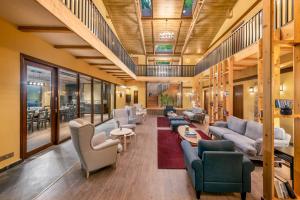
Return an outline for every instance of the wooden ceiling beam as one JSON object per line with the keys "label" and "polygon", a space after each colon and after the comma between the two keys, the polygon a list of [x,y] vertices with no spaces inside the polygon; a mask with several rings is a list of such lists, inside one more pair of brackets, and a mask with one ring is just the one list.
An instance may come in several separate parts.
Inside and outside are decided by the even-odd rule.
{"label": "wooden ceiling beam", "polygon": [[107,67],[109,68],[102,67],[98,67],[99,70],[119,70],[119,68],[115,68]]}
{"label": "wooden ceiling beam", "polygon": [[94,49],[94,48],[88,45],[54,45],[54,48],[61,49]]}
{"label": "wooden ceiling beam", "polygon": [[56,33],[68,33],[72,32],[71,30],[66,27],[53,27],[49,26],[51,27],[45,26],[18,26],[18,30],[22,31],[23,32],[37,32],[42,33],[44,32],[49,33],[47,32]]}
{"label": "wooden ceiling beam", "polygon": [[138,24],[139,29],[140,33],[141,40],[144,52],[145,55],[146,53],[146,48],[145,39],[144,35],[142,22],[141,20],[142,14],[141,16],[141,11],[140,0],[135,0],[135,8],[137,16]]}
{"label": "wooden ceiling beam", "polygon": [[111,64],[99,63],[88,63],[89,65],[96,66],[115,66],[115,64]]}
{"label": "wooden ceiling beam", "polygon": [[179,28],[177,32],[176,40],[174,44],[173,50],[173,54],[175,54],[175,50],[177,46],[178,43],[178,39],[179,37],[182,24],[182,20],[181,19],[179,26]]}
{"label": "wooden ceiling beam", "polygon": [[184,54],[184,52],[190,39],[197,22],[200,14],[202,10],[205,0],[201,1],[198,1],[196,6],[195,9],[193,16],[193,19],[190,26],[186,37],[185,40],[184,44],[181,51],[181,54]]}
{"label": "wooden ceiling beam", "polygon": [[78,59],[108,59],[104,56],[74,56]]}
{"label": "wooden ceiling beam", "polygon": [[187,17],[181,18],[183,17],[177,18],[172,17],[174,18],[167,18],[155,17],[151,17],[153,18],[147,17],[148,18],[144,17],[146,18],[141,18],[141,20],[145,20],[145,21],[149,20],[156,21],[164,21],[169,20],[167,21],[176,20],[192,20],[192,18]]}

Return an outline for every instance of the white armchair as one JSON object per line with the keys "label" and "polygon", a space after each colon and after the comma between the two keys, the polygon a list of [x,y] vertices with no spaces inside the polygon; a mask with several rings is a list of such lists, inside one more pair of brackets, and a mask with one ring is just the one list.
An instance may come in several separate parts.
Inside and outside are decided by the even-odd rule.
{"label": "white armchair", "polygon": [[89,173],[98,169],[111,165],[115,165],[117,160],[118,147],[120,148],[119,144],[120,142],[118,139],[114,140],[110,139],[106,139],[106,135],[104,132],[94,135],[95,131],[95,127],[90,123],[81,119],[77,119],[69,122],[69,126],[70,128],[72,141],[81,163],[82,168],[86,171],[86,177],[89,178]]}
{"label": "white armchair", "polygon": [[127,109],[114,109],[113,112],[113,118],[120,123],[120,127],[125,128],[129,128],[133,130],[134,131],[135,131],[136,125],[135,123],[129,121],[129,114]]}

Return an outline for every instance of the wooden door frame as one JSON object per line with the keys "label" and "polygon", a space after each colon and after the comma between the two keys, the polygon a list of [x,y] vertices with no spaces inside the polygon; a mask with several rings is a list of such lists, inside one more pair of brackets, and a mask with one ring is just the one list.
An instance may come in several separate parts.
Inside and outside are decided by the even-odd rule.
{"label": "wooden door frame", "polygon": [[[20,84],[20,155],[21,159],[25,159],[53,145],[57,142],[57,115],[58,101],[54,98],[57,97],[57,68],[53,66],[34,58],[21,54],[20,58],[21,60],[21,65],[20,75],[21,79]],[[37,67],[51,71],[51,84],[52,82],[51,91],[51,106],[50,104],[51,110],[51,140],[49,143],[39,147],[27,153],[27,95],[27,63],[33,63],[35,67]]]}

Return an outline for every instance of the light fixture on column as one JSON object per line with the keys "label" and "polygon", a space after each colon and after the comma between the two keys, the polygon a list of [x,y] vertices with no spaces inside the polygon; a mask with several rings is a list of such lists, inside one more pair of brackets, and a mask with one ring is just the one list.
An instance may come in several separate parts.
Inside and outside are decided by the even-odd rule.
{"label": "light fixture on column", "polygon": [[254,93],[254,87],[250,87],[249,89],[249,93],[252,93],[250,94]]}
{"label": "light fixture on column", "polygon": [[283,92],[284,90],[284,85],[282,84],[280,84],[280,92]]}

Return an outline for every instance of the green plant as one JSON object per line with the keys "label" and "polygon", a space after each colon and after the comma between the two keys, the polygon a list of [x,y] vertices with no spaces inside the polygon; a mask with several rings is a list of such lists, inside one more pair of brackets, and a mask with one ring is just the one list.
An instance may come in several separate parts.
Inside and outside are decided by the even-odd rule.
{"label": "green plant", "polygon": [[167,94],[161,94],[160,97],[160,102],[161,106],[172,105],[174,104],[174,100],[172,96],[170,96]]}

